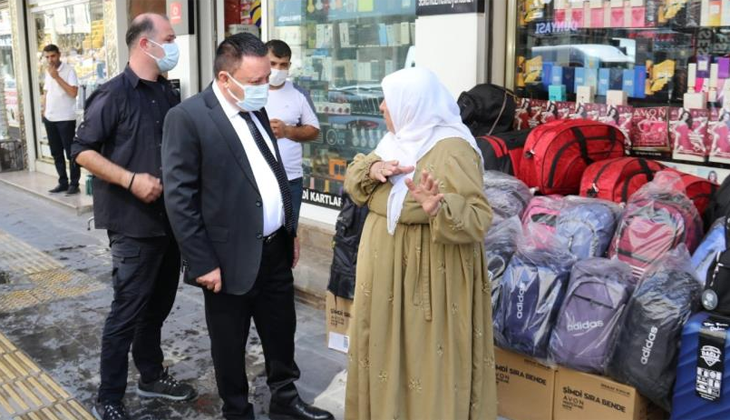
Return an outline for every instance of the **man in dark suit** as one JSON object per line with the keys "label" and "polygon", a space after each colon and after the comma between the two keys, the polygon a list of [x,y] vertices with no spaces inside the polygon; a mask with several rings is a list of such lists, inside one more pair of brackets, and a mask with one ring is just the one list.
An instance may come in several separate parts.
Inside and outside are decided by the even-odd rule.
{"label": "man in dark suit", "polygon": [[181,248],[185,281],[204,287],[205,308],[219,393],[223,401],[223,414],[226,419],[254,419],[253,407],[248,401],[248,386],[245,370],[245,349],[251,318],[255,321],[264,351],[267,381],[271,391],[270,418],[275,419],[299,419],[324,420],[333,418],[331,414],[302,402],[294,384],[301,374],[294,361],[294,336],[296,323],[292,269],[299,256],[295,248],[291,196],[286,175],[264,107],[268,93],[270,66],[265,45],[251,34],[238,34],[223,40],[216,52],[214,82],[203,92],[187,100],[169,112],[165,121],[162,155],[166,207],[173,230]]}

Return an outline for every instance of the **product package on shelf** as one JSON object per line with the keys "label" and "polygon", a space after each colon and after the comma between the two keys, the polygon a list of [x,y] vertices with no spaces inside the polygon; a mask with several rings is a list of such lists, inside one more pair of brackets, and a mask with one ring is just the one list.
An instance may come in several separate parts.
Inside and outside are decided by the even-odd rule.
{"label": "product package on shelf", "polygon": [[528,124],[528,128],[534,128],[543,123],[543,114],[547,108],[547,101],[538,99],[530,99],[529,116]]}
{"label": "product package on shelf", "polygon": [[540,119],[540,124],[545,124],[560,119],[558,114],[557,103],[553,101],[549,101],[545,104],[545,108],[542,111]]}
{"label": "product package on shelf", "polygon": [[569,119],[571,115],[575,112],[575,106],[576,106],[575,102],[569,102],[562,101],[556,102],[558,117],[558,119],[562,120]]}
{"label": "product package on shelf", "polygon": [[689,253],[685,246],[680,246],[674,250],[655,260],[643,276],[627,307],[624,325],[620,333],[608,367],[608,375],[621,382],[634,386],[640,392],[665,410],[671,411],[671,393],[675,378],[679,343],[683,326],[697,305],[701,291],[701,286],[692,267]]}
{"label": "product package on shelf", "polygon": [[665,254],[683,243],[692,253],[702,239],[702,222],[695,206],[685,193],[684,183],[678,173],[665,170],[656,174],[653,181],[646,184],[630,197],[610,246],[608,256],[625,262],[631,266],[633,274],[637,279],[641,277],[648,266]]}
{"label": "product package on shelf", "polygon": [[633,120],[633,107],[626,105],[620,105],[616,106],[612,105],[608,105],[606,108],[605,114],[600,117],[599,121],[615,126],[624,134],[625,142],[625,149],[630,150],[631,146],[631,142],[630,138]]}
{"label": "product package on shelf", "polygon": [[708,126],[707,134],[710,140],[711,144],[709,155],[710,162],[725,163],[730,163],[730,109],[722,108],[715,108],[710,111],[710,119]]}
{"label": "product package on shelf", "polygon": [[483,174],[484,182],[484,193],[493,211],[492,226],[499,224],[504,220],[514,216],[521,218],[525,210],[533,197],[528,187],[521,181],[514,177],[498,171],[488,170]]}
{"label": "product package on shelf", "polygon": [[705,162],[708,156],[711,147],[708,143],[709,136],[707,135],[708,121],[710,115],[710,111],[705,109],[694,109],[690,110],[682,108],[671,108],[670,113],[670,137],[673,150],[673,159],[680,160],[700,162]]}
{"label": "product package on shelf", "polygon": [[638,108],[634,107],[632,121],[632,132],[631,139],[632,145],[631,152],[635,155],[663,158],[669,157],[671,150],[668,129],[668,121],[669,107],[660,107]]}
{"label": "product package on shelf", "polygon": [[529,124],[530,118],[530,98],[521,98],[518,103],[515,112],[515,117],[514,130],[522,130],[530,128]]}
{"label": "product package on shelf", "polygon": [[[518,245],[517,251],[513,256],[504,274],[500,303],[500,310],[497,316],[502,316],[503,333],[509,348],[532,357],[545,358],[552,328],[558,312],[575,258],[565,251],[565,244],[558,238],[546,232],[535,235],[534,230],[545,230],[543,226],[530,225]],[[538,237],[550,237],[550,246],[539,242]]]}
{"label": "product package on shelf", "polygon": [[549,347],[549,358],[563,366],[586,372],[605,373],[607,365],[623,320],[622,316],[635,286],[630,267],[619,261],[602,258],[590,258],[576,263],[573,267],[565,296],[555,325],[552,332]]}
{"label": "product package on shelf", "polygon": [[607,111],[607,104],[590,103],[586,103],[585,105],[586,113],[586,117],[584,118],[594,121],[601,121],[604,116],[606,115]]}

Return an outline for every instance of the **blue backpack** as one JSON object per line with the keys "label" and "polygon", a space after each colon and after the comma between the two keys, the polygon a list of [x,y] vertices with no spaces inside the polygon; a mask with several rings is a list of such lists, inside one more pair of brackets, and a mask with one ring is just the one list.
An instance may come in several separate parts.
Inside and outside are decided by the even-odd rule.
{"label": "blue backpack", "polygon": [[605,255],[614,234],[618,218],[618,211],[616,206],[612,203],[596,199],[575,200],[560,211],[556,223],[556,233],[565,239],[568,245],[568,250],[579,260],[594,257],[601,257]]}
{"label": "blue backpack", "polygon": [[573,267],[565,298],[551,336],[549,348],[550,358],[557,363],[577,370],[600,373],[605,371],[622,318],[625,309],[634,288],[634,282],[630,266],[620,261],[601,258],[590,258],[576,263]]}
{"label": "blue backpack", "polygon": [[692,265],[696,272],[698,279],[704,282],[707,277],[708,270],[718,254],[726,251],[725,226],[725,218],[723,217],[715,221],[703,240],[692,256]]}
{"label": "blue backpack", "polygon": [[552,249],[518,249],[505,272],[502,283],[500,315],[503,315],[503,334],[508,346],[514,350],[530,356],[541,358],[546,357],[551,331],[563,299],[564,293],[575,258],[559,247]]}
{"label": "blue backpack", "polygon": [[491,288],[491,296],[492,306],[494,314],[493,319],[493,326],[495,341],[498,344],[504,346],[504,340],[502,336],[502,320],[497,313],[500,307],[500,303],[502,284],[504,273],[513,255],[516,251],[518,239],[522,236],[522,226],[520,220],[517,216],[513,216],[495,225],[493,225],[485,237],[484,244],[488,276]]}

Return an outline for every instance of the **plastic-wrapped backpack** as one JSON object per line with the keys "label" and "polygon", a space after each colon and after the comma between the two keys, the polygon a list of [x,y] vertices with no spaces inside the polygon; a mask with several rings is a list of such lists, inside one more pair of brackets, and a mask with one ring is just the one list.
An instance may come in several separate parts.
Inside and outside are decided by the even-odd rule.
{"label": "plastic-wrapped backpack", "polygon": [[535,196],[529,203],[522,216],[523,230],[530,231],[541,239],[535,242],[537,247],[547,246],[552,237],[556,232],[557,219],[560,211],[566,206],[565,197],[557,195],[552,195],[548,196]]}
{"label": "plastic-wrapped backpack", "polygon": [[[565,245],[554,235],[544,232],[536,235],[535,230],[546,230],[544,226],[531,226],[526,232],[505,272],[502,284],[499,313],[503,334],[509,348],[527,355],[540,358],[545,358],[552,328],[561,305],[571,269],[576,258],[565,250]],[[547,244],[535,245],[543,238],[550,238]]]}
{"label": "plastic-wrapped backpack", "polygon": [[485,171],[483,176],[484,182],[484,193],[493,211],[492,227],[496,226],[502,221],[512,216],[522,217],[523,212],[532,198],[532,194],[529,189],[523,182],[512,176],[496,171]]}
{"label": "plastic-wrapped backpack", "polygon": [[[522,227],[518,216],[514,216],[493,227],[487,234],[484,241],[485,251],[485,255],[487,262],[488,274],[491,286],[491,296],[493,312],[496,314],[499,308],[501,295],[503,275],[517,248],[517,243],[522,234]],[[493,321],[495,341],[500,345],[504,345],[504,339],[502,335],[502,326],[501,319],[495,315]]]}
{"label": "plastic-wrapped backpack", "polygon": [[664,409],[670,411],[672,389],[675,379],[681,333],[685,323],[699,302],[701,287],[691,263],[690,255],[683,244],[656,261],[646,271],[628,304],[626,311],[625,323],[621,330],[613,353],[607,369],[608,375],[621,382],[633,386],[642,394]]}
{"label": "plastic-wrapped backpack", "polygon": [[645,270],[650,264],[681,244],[685,244],[692,253],[702,237],[702,222],[694,205],[684,193],[683,183],[678,174],[667,171],[662,171],[657,174],[652,182],[646,184],[631,197],[618,225],[608,253],[609,258],[615,257],[629,264],[636,278],[640,278]]}
{"label": "plastic-wrapped backpack", "polygon": [[569,251],[580,260],[592,257],[600,257],[604,256],[613,237],[618,219],[621,212],[620,207],[613,203],[605,200],[585,198],[574,196],[566,197],[566,206],[560,210],[556,222],[556,234],[564,238],[567,242]]}
{"label": "plastic-wrapped backpack", "polygon": [[549,350],[550,359],[561,365],[582,371],[601,373],[605,371],[617,335],[619,331],[624,311],[635,286],[630,267],[626,264],[619,261],[602,258],[589,258],[574,265],[564,300],[551,335]]}
{"label": "plastic-wrapped backpack", "polygon": [[725,227],[725,216],[715,221],[705,236],[705,237],[692,256],[692,264],[695,269],[698,278],[703,284],[707,278],[708,270],[716,258],[718,254],[726,250]]}

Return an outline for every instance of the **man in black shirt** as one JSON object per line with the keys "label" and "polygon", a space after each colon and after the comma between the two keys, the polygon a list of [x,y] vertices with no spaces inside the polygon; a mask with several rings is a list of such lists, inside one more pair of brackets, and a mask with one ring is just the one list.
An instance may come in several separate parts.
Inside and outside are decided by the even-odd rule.
{"label": "man in black shirt", "polygon": [[95,224],[98,229],[107,229],[113,260],[114,299],[103,330],[101,360],[101,382],[94,412],[102,420],[128,420],[122,400],[126,390],[128,369],[128,354],[131,345],[134,362],[140,373],[137,389],[139,396],[165,398],[173,400],[191,400],[197,393],[190,385],[177,382],[163,367],[163,353],[160,347],[162,325],[173,305],[179,277],[180,261],[179,249],[170,230],[162,195],[161,147],[163,122],[168,110],[180,102],[179,95],[162,75],[174,67],[179,55],[175,41],[175,34],[167,18],[156,14],[143,14],[133,20],[125,36],[131,58],[125,70],[95,91],[88,100],[84,121],[78,129],[72,150],[72,158],[95,175],[93,187]]}

